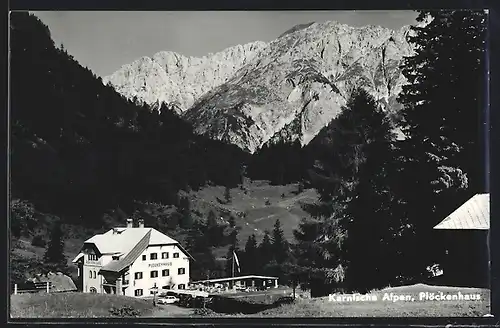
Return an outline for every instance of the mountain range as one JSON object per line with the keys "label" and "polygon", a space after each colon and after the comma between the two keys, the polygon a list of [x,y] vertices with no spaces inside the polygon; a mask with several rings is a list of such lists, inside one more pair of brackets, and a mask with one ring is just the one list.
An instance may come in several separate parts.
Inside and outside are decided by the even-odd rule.
{"label": "mountain range", "polygon": [[353,27],[335,22],[299,24],[269,43],[257,41],[243,45],[239,45],[200,58],[188,57],[169,51],[162,51],[150,57],[143,57],[122,67],[111,75],[103,78],[104,84],[110,84],[123,96],[158,108],[164,103],[193,125],[195,132],[239,146],[243,150],[253,153],[267,143],[299,140],[302,145],[307,145],[330,121],[336,117],[354,89],[360,87],[368,91],[378,102],[383,109],[396,114],[400,107],[396,100],[406,81],[400,69],[403,57],[412,55],[413,50],[406,38],[411,31],[409,25],[396,30],[376,26]]}

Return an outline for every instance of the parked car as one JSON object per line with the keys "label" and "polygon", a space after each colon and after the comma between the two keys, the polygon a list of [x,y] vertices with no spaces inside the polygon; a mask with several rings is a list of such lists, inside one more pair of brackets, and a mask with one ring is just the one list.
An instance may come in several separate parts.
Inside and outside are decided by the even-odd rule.
{"label": "parked car", "polygon": [[163,297],[160,297],[157,302],[159,303],[157,304],[173,304],[179,302],[179,299],[177,297],[173,296],[167,296]]}

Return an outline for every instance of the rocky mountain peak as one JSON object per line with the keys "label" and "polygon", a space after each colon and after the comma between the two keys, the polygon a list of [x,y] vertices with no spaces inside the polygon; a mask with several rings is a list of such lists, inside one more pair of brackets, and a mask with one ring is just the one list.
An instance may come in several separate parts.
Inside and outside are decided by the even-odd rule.
{"label": "rocky mountain peak", "polygon": [[103,78],[103,83],[111,83],[117,91],[130,99],[136,97],[140,101],[150,105],[157,103],[165,103],[178,108],[180,112],[187,110],[197,98],[213,88],[225,82],[233,73],[239,69],[255,56],[267,44],[258,41],[242,45],[233,46],[217,53],[201,57],[188,57],[172,51],[162,51],[155,54],[151,57],[143,57],[130,64],[126,65],[110,76]]}
{"label": "rocky mountain peak", "polygon": [[120,92],[128,97],[136,96],[147,103],[160,102],[175,104],[185,119],[191,122],[198,133],[235,144],[252,153],[266,143],[271,143],[280,140],[299,140],[304,145],[311,141],[321,129],[336,117],[354,89],[360,87],[368,91],[386,110],[396,112],[399,107],[395,99],[406,82],[399,67],[404,56],[409,56],[413,50],[406,40],[410,27],[393,30],[378,26],[353,27],[335,22],[302,24],[294,27],[267,44],[259,41],[226,49],[220,52],[202,57],[188,57],[168,51],[158,53],[148,60],[144,58],[124,67],[107,79]]}

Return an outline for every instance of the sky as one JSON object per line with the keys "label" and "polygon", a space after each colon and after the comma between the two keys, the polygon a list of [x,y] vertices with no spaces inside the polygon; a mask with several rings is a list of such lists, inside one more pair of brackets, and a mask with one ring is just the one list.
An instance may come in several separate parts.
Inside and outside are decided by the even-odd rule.
{"label": "sky", "polygon": [[151,56],[160,51],[173,51],[188,56],[202,56],[220,51],[229,47],[254,41],[272,41],[284,32],[296,25],[314,22],[335,21],[353,26],[378,25],[393,29],[397,29],[405,25],[415,24],[416,13],[412,11],[242,11],[205,11],[165,12],[129,11],[125,12],[113,11],[50,11],[40,12],[32,12],[41,19],[49,28],[56,46],[63,44],[65,48],[80,64],[89,68],[96,74],[103,77],[111,74],[124,65],[144,56]]}

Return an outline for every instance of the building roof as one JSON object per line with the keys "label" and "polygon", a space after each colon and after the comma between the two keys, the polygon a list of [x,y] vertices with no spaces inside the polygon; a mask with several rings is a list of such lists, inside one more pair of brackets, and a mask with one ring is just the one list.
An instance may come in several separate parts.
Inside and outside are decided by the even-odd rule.
{"label": "building roof", "polygon": [[489,193],[485,193],[483,194],[476,194],[447,217],[444,220],[434,227],[434,229],[455,230],[489,230],[490,214]]}
{"label": "building roof", "polygon": [[[122,270],[133,263],[148,246],[157,245],[176,245],[182,251],[191,258],[192,257],[178,242],[153,228],[148,228],[134,227],[130,228],[126,227],[120,227],[111,229],[105,233],[96,235],[85,241],[85,244],[91,244],[95,246],[101,254],[112,255],[118,255],[122,257],[121,259],[112,261],[100,270],[118,272]],[[77,262],[83,255],[82,252],[74,258],[73,262]]]}
{"label": "building roof", "polygon": [[80,252],[72,261],[72,263],[76,263],[83,255],[84,257],[84,253]]}
{"label": "building roof", "polygon": [[150,240],[150,245],[178,244],[177,241],[161,233],[153,228],[137,228],[139,227],[127,228],[121,227],[111,229],[105,233],[96,235],[85,241],[85,243],[90,243],[95,245],[101,254],[120,254],[118,253],[127,254],[147,233],[151,233]]}
{"label": "building roof", "polygon": [[130,252],[121,259],[112,261],[102,268],[101,267],[101,271],[106,271],[119,272],[133,263],[139,256],[148,246],[150,244],[151,230],[144,235],[144,236],[136,245]]}
{"label": "building roof", "polygon": [[248,279],[255,279],[272,280],[276,280],[279,278],[277,277],[268,276],[252,275],[248,275],[244,276],[239,276],[233,277],[219,278],[215,279],[203,280],[192,282],[192,284],[201,283],[210,283],[225,282],[237,280]]}
{"label": "building roof", "polygon": [[70,277],[59,272],[55,273],[50,272],[44,275],[40,274],[28,281],[35,282],[51,282],[52,284],[51,291],[55,292],[59,292],[76,291],[77,289],[76,285]]}

